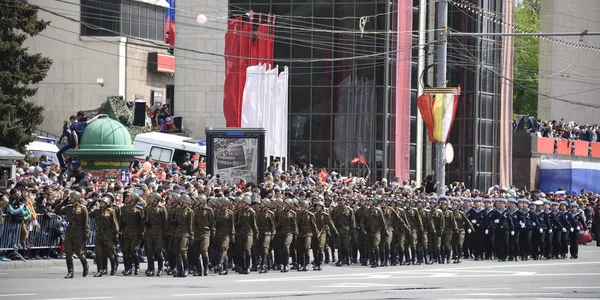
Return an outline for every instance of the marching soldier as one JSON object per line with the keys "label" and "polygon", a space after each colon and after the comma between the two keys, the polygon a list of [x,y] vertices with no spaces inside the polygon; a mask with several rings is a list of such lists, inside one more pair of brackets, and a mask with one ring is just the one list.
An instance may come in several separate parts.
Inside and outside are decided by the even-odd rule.
{"label": "marching soldier", "polygon": [[419,236],[422,236],[424,232],[422,219],[417,207],[412,206],[412,207],[407,208],[407,218],[410,229],[410,235],[408,239],[410,247],[410,257],[407,257],[405,264],[406,266],[412,262],[414,266],[417,262],[419,265],[422,261],[422,255],[420,249],[418,251],[419,241]]}
{"label": "marching soldier", "polygon": [[507,199],[497,199],[496,203],[497,207],[491,215],[490,219],[494,225],[495,239],[496,252],[500,262],[505,262],[509,253],[509,237],[515,234],[512,220],[512,216],[506,207]]}
{"label": "marching soldier", "polygon": [[335,207],[332,212],[332,220],[338,231],[338,243],[337,247],[339,252],[338,259],[335,266],[342,266],[345,262],[348,266],[350,263],[350,257],[351,253],[350,250],[352,234],[356,229],[356,224],[354,212],[350,206],[346,204],[346,197],[339,197],[338,206]]}
{"label": "marching soldier", "polygon": [[[161,276],[163,272],[163,260],[162,249],[164,245],[164,237],[165,227],[168,223],[168,217],[167,210],[162,202],[162,197],[157,193],[153,193],[147,196],[147,205],[145,208],[145,220],[144,218],[145,234],[144,238],[146,255],[148,260],[148,265],[146,273],[146,276]],[[155,271],[154,264],[156,260],[158,264],[158,271]]]}
{"label": "marching soldier", "polygon": [[[312,212],[308,211],[309,203],[305,200],[300,200],[299,203],[300,209],[296,216],[297,218],[298,230],[296,246],[297,247],[298,263],[299,265],[296,271],[307,271],[308,269],[307,265],[310,263],[310,253],[312,237],[319,234],[315,221],[315,216]],[[319,258],[315,258],[316,263],[318,264]],[[320,251],[319,256],[324,255]]]}
{"label": "marching soldier", "polygon": [[250,206],[252,202],[252,199],[246,195],[241,200],[239,204],[239,211],[237,215],[236,225],[238,237],[236,240],[239,245],[241,252],[241,265],[239,269],[239,274],[249,274],[250,270],[251,251],[254,240],[258,240],[259,231],[256,222],[256,213]]}
{"label": "marching soldier", "polygon": [[370,253],[371,268],[377,268],[379,265],[379,247],[381,240],[382,232],[388,230],[388,225],[382,211],[379,207],[375,205],[375,202],[373,198],[370,198],[368,202],[369,207],[367,211],[364,216],[363,224],[365,225],[366,232],[368,245]]}
{"label": "marching soldier", "polygon": [[[452,240],[454,233],[458,231],[458,227],[453,213],[448,207],[447,198],[442,198],[440,202],[444,221],[444,226],[442,232],[442,251],[441,260],[439,263],[443,264],[445,259],[446,263],[450,263]],[[462,251],[455,254],[458,256],[462,256]],[[464,239],[464,233],[461,242],[461,246]]]}
{"label": "marching soldier", "polygon": [[510,236],[509,261],[518,261],[518,257],[520,254],[520,237],[521,229],[524,229],[526,225],[525,222],[525,216],[522,212],[517,205],[519,205],[518,201],[513,198],[508,198],[508,204],[509,208],[508,209],[511,215],[515,234]]}
{"label": "marching soldier", "polygon": [[194,238],[192,246],[193,261],[196,265],[196,269],[193,276],[208,276],[209,260],[209,256],[208,252],[210,245],[210,241],[215,237],[215,218],[213,210],[207,204],[207,198],[204,194],[194,198],[197,204],[194,210],[194,227],[195,225],[194,234]]}
{"label": "marching soldier", "polygon": [[435,236],[437,235],[436,229],[431,216],[430,211],[423,207],[423,200],[419,200],[417,203],[417,211],[419,214],[423,225],[422,229],[422,233],[419,233],[419,240],[417,246],[417,254],[418,264],[424,262],[427,264],[432,264],[432,259],[431,253],[429,250],[429,243],[428,236],[431,234]]}
{"label": "marching soldier", "polygon": [[366,228],[364,227],[367,209],[366,202],[366,198],[361,198],[358,206],[355,210],[355,219],[357,226],[356,243],[356,247],[359,251],[360,261],[362,266],[367,266],[368,260],[367,241],[366,232]]}
{"label": "marching soldier", "polygon": [[111,200],[107,197],[103,197],[100,202],[100,209],[97,209],[90,212],[89,217],[95,219],[96,228],[95,241],[95,248],[96,256],[97,272],[93,277],[102,277],[104,271],[107,267],[104,263],[104,258],[108,258],[111,264],[111,271],[110,276],[114,275],[117,271],[115,260],[115,244],[114,242],[117,237],[119,230],[117,215],[111,207]]}
{"label": "marching soldier", "polygon": [[[392,259],[392,266],[396,266],[398,264],[402,265],[405,258],[407,263],[410,259],[410,255],[407,248],[405,246],[407,237],[411,232],[408,221],[406,213],[403,208],[400,208],[401,204],[393,204],[397,205],[392,216],[392,223],[391,223],[394,227],[394,236],[392,242],[392,251],[391,255]],[[393,203],[397,202],[395,199]]]}
{"label": "marching soldier", "polygon": [[[296,218],[296,212],[292,210],[293,200],[288,198],[280,204],[284,207],[278,211],[276,215],[276,226],[278,247],[281,255],[280,261],[283,265],[280,272],[288,272],[289,270],[288,266],[290,254],[290,246],[294,237],[298,234],[298,230]],[[281,199],[275,200],[281,202]]]}
{"label": "marching soldier", "polygon": [[570,237],[570,249],[571,259],[578,259],[578,246],[579,242],[578,235],[579,230],[585,230],[585,223],[584,219],[582,215],[579,211],[579,205],[573,201],[570,206],[570,210],[567,216],[570,222],[574,228],[574,230],[570,232],[569,239]]}
{"label": "marching soldier", "polygon": [[[327,247],[326,242],[326,232],[330,232],[332,236],[337,236],[338,232],[333,222],[332,221],[328,212],[324,207],[324,203],[320,200],[315,203],[315,209],[314,216],[317,229],[315,233],[315,241],[313,245],[314,252],[318,255],[315,259],[315,266],[313,270],[322,271],[322,266],[325,248]],[[306,268],[306,264],[311,260],[307,253],[305,257],[305,264],[304,268]],[[334,250],[332,247],[332,253]]]}
{"label": "marching soldier", "polygon": [[476,197],[473,202],[474,202],[474,206],[467,211],[467,215],[474,229],[474,233],[472,238],[470,239],[474,257],[474,261],[484,260],[486,234],[487,228],[487,214],[484,207],[482,205],[482,198]]}
{"label": "marching soldier", "polygon": [[567,207],[568,205],[566,201],[561,201],[559,204],[560,208],[559,215],[559,221],[563,224],[564,230],[562,230],[563,234],[561,235],[562,237],[560,251],[560,258],[565,259],[568,252],[569,244],[569,238],[570,234],[574,232],[574,227],[572,223],[568,218],[568,214]]}
{"label": "marching soldier", "polygon": [[[444,214],[442,210],[437,206],[438,202],[438,198],[434,197],[431,197],[431,209],[429,213],[431,217],[434,227],[429,237],[429,244],[431,249],[431,253],[433,260],[441,264],[444,263],[443,259],[444,255],[442,252],[442,237],[444,233],[445,229],[445,223],[446,219]],[[443,199],[445,203],[445,198],[443,198]]]}
{"label": "marching soldier", "polygon": [[165,227],[164,236],[164,252],[169,265],[169,267],[167,271],[167,275],[171,275],[175,272],[176,266],[176,254],[172,251],[172,247],[173,237],[174,228],[170,221],[170,219],[174,212],[178,204],[177,203],[179,196],[180,195],[176,193],[172,193],[167,196],[167,206],[166,208],[169,219]]}
{"label": "marching soldier", "polygon": [[385,231],[382,231],[382,238],[380,246],[380,252],[381,266],[389,266],[389,262],[391,246],[394,233],[393,219],[395,218],[396,213],[392,207],[388,206],[389,200],[385,199],[380,202],[381,209],[386,222],[389,225]]}
{"label": "marching soldier", "polygon": [[563,233],[567,233],[567,231],[560,219],[561,215],[558,209],[559,203],[555,202],[551,202],[551,211],[548,216],[551,225],[552,241],[552,259],[558,259],[561,254],[561,250],[562,248],[561,244],[563,240]]}
{"label": "marching soldier", "polygon": [[546,241],[546,234],[548,230],[548,225],[546,221],[547,215],[544,210],[544,204],[542,200],[538,200],[534,202],[534,211],[536,218],[532,220],[533,228],[537,226],[537,230],[534,229],[532,233],[532,242],[531,253],[533,260],[537,260],[545,257]]}
{"label": "marching soldier", "polygon": [[90,231],[90,222],[88,213],[86,207],[81,202],[83,198],[79,192],[71,192],[68,198],[58,205],[55,209],[56,214],[65,216],[68,224],[65,234],[64,248],[68,273],[64,278],[69,279],[74,277],[73,254],[75,253],[81,262],[83,269],[82,277],[86,277],[89,271],[89,266],[85,254],[86,241],[87,241]]}
{"label": "marching soldier", "polygon": [[227,253],[230,245],[230,239],[235,239],[235,219],[234,212],[227,208],[229,201],[227,198],[223,197],[219,199],[220,210],[215,215],[215,247],[217,254],[217,267],[215,267],[215,272],[219,272],[219,275],[228,275],[228,257]]}
{"label": "marching soldier", "polygon": [[173,242],[172,244],[173,250],[176,254],[176,264],[177,270],[173,275],[173,277],[187,277],[189,270],[189,266],[187,253],[190,242],[194,240],[194,217],[193,210],[188,206],[191,204],[191,200],[190,196],[186,194],[179,195],[179,197],[175,196],[176,200],[178,200],[178,205],[175,209],[172,216],[170,217],[170,221],[174,228],[173,237]]}
{"label": "marching soldier", "polygon": [[139,275],[139,258],[137,254],[143,233],[144,210],[140,206],[136,205],[140,197],[135,192],[132,195],[124,194],[124,201],[126,204],[121,211],[121,217],[119,227],[122,231],[121,235],[123,241],[122,245],[123,257],[125,268],[123,275],[127,276],[132,274],[132,265],[135,269],[133,271],[134,275]]}
{"label": "marching soldier", "polygon": [[522,198],[518,200],[521,206],[521,213],[523,214],[525,226],[521,229],[520,238],[520,250],[521,260],[528,260],[529,255],[533,256],[532,250],[532,240],[533,232],[539,229],[537,221],[538,220],[538,216],[534,211],[530,210],[529,205],[530,204],[529,200]]}
{"label": "marching soldier", "polygon": [[269,209],[271,202],[267,197],[259,201],[260,210],[257,212],[256,221],[259,232],[259,237],[257,243],[255,243],[260,257],[258,260],[260,262],[259,273],[267,273],[267,270],[271,267],[270,262],[269,253],[272,239],[276,234],[275,227],[276,229],[274,212]]}
{"label": "marching soldier", "polygon": [[493,221],[492,216],[495,212],[494,204],[492,203],[491,199],[487,198],[483,200],[485,210],[487,223],[487,227],[484,232],[486,237],[485,240],[485,259],[490,260],[494,258],[494,252],[496,248],[495,245],[495,230],[496,226],[491,222]]}
{"label": "marching soldier", "polygon": [[472,223],[469,218],[464,211],[460,210],[458,204],[455,202],[453,206],[453,212],[456,223],[458,230],[454,232],[453,239],[453,251],[457,254],[455,259],[453,263],[461,263],[461,259],[462,249],[465,237],[465,228],[468,235],[472,235],[475,229]]}

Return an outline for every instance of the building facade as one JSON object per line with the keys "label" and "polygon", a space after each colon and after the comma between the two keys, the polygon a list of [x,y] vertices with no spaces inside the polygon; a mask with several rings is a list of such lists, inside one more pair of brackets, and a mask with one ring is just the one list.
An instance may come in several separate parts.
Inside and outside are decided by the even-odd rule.
{"label": "building facade", "polygon": [[[597,116],[600,111],[600,107],[597,100],[600,96],[600,92],[597,87],[600,82],[600,77],[597,72],[600,68],[600,36],[571,36],[567,37],[557,37],[549,39],[540,39],[539,66],[538,118],[545,120],[557,120],[574,121],[580,124],[598,124]],[[590,32],[600,32],[600,1],[590,0],[571,1],[567,0],[550,0],[541,2],[540,21],[540,32],[582,32],[586,29]]]}
{"label": "building facade", "polygon": [[54,1],[32,0],[28,3],[39,7],[38,15],[42,19],[51,22],[47,29],[37,36],[29,39],[25,43],[31,51],[39,53],[52,59],[53,63],[46,77],[38,86],[38,91],[32,100],[44,107],[44,122],[39,128],[49,133],[60,136],[62,131],[63,121],[69,120],[69,116],[80,110],[89,110],[98,108],[109,96],[122,96],[126,100],[144,99],[150,104],[154,102],[170,103],[171,99],[167,97],[174,83],[174,66],[172,62],[162,71],[149,67],[149,52],[168,56],[167,59],[172,60],[163,41],[164,31],[164,7],[133,0],[100,0]]}

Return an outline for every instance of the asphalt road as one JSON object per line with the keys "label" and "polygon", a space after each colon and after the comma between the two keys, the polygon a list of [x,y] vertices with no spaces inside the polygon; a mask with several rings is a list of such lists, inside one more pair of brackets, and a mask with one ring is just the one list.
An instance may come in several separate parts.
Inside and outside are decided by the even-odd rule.
{"label": "asphalt road", "polygon": [[281,299],[286,298],[309,299],[473,299],[600,299],[600,248],[593,246],[582,246],[579,259],[553,260],[500,263],[496,261],[475,262],[468,260],[461,264],[418,266],[386,267],[374,269],[357,266],[344,267],[326,266],[323,271],[296,272],[292,271],[286,274],[271,271],[267,274],[240,275],[232,273],[226,276],[211,274],[207,277],[174,278],[169,276],[149,278],[141,275],[129,277],[117,276],[92,277],[82,278],[80,264],[76,261],[76,277],[70,280],[62,279],[66,272],[63,267],[5,270],[0,271],[0,299],[29,300],[163,299]]}

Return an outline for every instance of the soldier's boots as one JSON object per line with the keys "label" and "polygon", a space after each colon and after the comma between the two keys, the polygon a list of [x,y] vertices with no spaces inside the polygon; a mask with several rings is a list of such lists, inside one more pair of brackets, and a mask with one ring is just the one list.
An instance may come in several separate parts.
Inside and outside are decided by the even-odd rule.
{"label": "soldier's boots", "polygon": [[324,253],[324,262],[325,264],[329,264],[330,260],[330,256],[329,249],[326,247],[325,246]]}
{"label": "soldier's boots", "polygon": [[132,270],[131,268],[129,269],[124,270],[123,274],[124,276],[128,276],[132,275]]}
{"label": "soldier's boots", "polygon": [[222,269],[219,273],[219,275],[228,275],[228,261],[229,260],[225,259],[222,264],[223,265]]}
{"label": "soldier's boots", "polygon": [[97,271],[95,275],[94,273],[94,277],[102,277],[103,273],[103,259],[99,258],[96,259]]}
{"label": "soldier's boots", "polygon": [[209,267],[208,256],[204,256],[202,257],[203,267],[203,276],[208,276]]}
{"label": "soldier's boots", "polygon": [[86,259],[84,258],[82,261],[83,267],[83,271],[82,276],[85,277],[88,275],[89,271],[89,265]]}
{"label": "soldier's boots", "polygon": [[182,266],[183,270],[181,278],[182,277],[187,277],[189,274],[189,267],[190,269],[189,261],[187,259],[183,259],[182,262]]}
{"label": "soldier's boots", "polygon": [[73,262],[72,260],[67,260],[67,266],[68,272],[66,276],[63,278],[67,279],[70,279],[74,277]]}
{"label": "soldier's boots", "polygon": [[102,258],[102,262],[103,270],[102,268],[103,275],[107,275],[108,273],[107,267],[108,265],[108,257],[106,256]]}
{"label": "soldier's boots", "polygon": [[115,275],[118,269],[118,262],[117,264],[118,258],[115,257],[111,263],[111,270],[110,274],[111,276]]}
{"label": "soldier's boots", "polygon": [[133,274],[137,276],[139,274],[140,270],[140,269],[139,265],[135,265]]}
{"label": "soldier's boots", "polygon": [[[335,248],[331,248],[331,262],[336,262],[336,257]],[[327,250],[327,247],[326,248]]]}
{"label": "soldier's boots", "polygon": [[339,259],[336,263],[335,265],[338,267],[342,266],[346,260],[347,259],[346,255],[345,250],[341,249],[339,250],[340,252]]}

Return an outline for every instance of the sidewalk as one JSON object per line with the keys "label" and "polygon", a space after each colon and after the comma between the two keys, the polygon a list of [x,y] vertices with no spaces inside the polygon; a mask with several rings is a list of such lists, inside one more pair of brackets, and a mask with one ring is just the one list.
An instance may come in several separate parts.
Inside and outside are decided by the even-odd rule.
{"label": "sidewalk", "polygon": [[[0,262],[0,270],[14,269],[37,268],[61,267],[66,267],[65,259],[48,259],[44,260],[28,260],[25,262],[16,260],[3,262]],[[89,263],[92,263],[91,259]]]}

